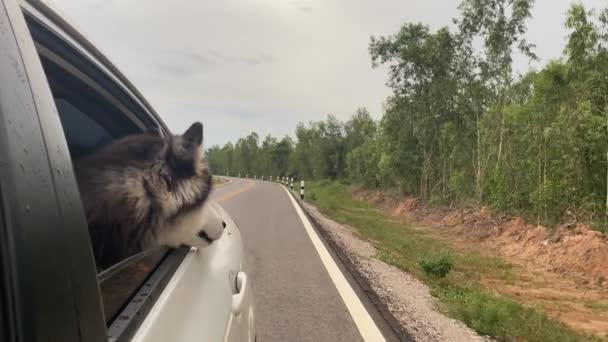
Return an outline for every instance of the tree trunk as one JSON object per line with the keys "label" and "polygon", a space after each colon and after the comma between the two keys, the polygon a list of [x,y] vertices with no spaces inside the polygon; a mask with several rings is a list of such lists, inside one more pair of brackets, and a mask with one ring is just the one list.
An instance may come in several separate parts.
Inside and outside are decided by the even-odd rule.
{"label": "tree trunk", "polygon": [[499,144],[498,148],[497,161],[496,168],[499,168],[500,166],[502,154],[503,141],[504,137],[504,115],[501,109],[501,118],[499,132]]}
{"label": "tree trunk", "polygon": [[506,72],[506,68],[502,79],[503,85],[499,99],[500,122],[499,135],[499,142],[496,168],[498,169],[500,167],[502,159],[502,154],[504,137],[505,125],[505,117],[504,113],[506,98],[506,93],[510,86],[509,76]]}
{"label": "tree trunk", "polygon": [[447,172],[447,162],[444,158],[443,163],[443,167],[442,174],[443,172],[442,179],[442,194],[445,199],[447,196],[447,177],[448,179]]}
{"label": "tree trunk", "polygon": [[[547,220],[547,201],[545,196],[547,177],[547,157],[546,146],[544,143],[543,146],[544,161],[543,170],[543,203],[544,215],[545,223]],[[544,142],[544,137],[543,140]]]}
{"label": "tree trunk", "polygon": [[431,162],[430,163],[431,156],[429,152],[423,151],[423,159],[421,179],[420,189],[421,193],[421,198],[425,203],[429,198],[429,185],[430,181],[429,178]]}
{"label": "tree trunk", "polygon": [[476,190],[477,200],[480,205],[482,201],[481,174],[481,131],[479,119],[479,114],[477,111],[476,116],[476,125],[477,141],[476,150],[477,148],[476,155],[476,165],[475,174]]}
{"label": "tree trunk", "polygon": [[[605,212],[606,220],[608,224],[608,147],[606,150],[606,195]],[[605,94],[604,97],[605,106],[604,110],[606,119],[606,131],[608,137],[608,98]]]}
{"label": "tree trunk", "polygon": [[[543,193],[542,184],[542,161],[541,155],[541,153],[542,155],[540,143],[538,149],[538,157],[537,161],[538,169],[538,186],[539,196],[543,196],[542,195]],[[541,213],[538,206],[537,208],[537,226],[541,225],[540,224],[540,215]],[[539,203],[536,205],[543,205],[543,203]],[[543,201],[542,197],[541,197],[541,201]]]}
{"label": "tree trunk", "polygon": [[424,187],[425,183],[425,166],[423,161],[421,176],[420,177],[420,197],[422,202],[424,203],[426,200],[425,195],[425,191]]}

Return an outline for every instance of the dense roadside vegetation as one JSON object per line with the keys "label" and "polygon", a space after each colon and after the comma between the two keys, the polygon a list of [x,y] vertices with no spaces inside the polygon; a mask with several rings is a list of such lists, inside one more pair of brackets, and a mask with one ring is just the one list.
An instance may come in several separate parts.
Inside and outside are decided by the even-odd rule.
{"label": "dense roadside vegetation", "polygon": [[497,294],[481,285],[488,282],[497,282],[508,284],[517,281],[517,271],[513,265],[506,263],[499,258],[485,255],[473,250],[464,251],[456,251],[449,245],[436,239],[400,220],[384,213],[368,203],[352,198],[350,189],[340,181],[324,181],[309,182],[307,201],[313,203],[326,215],[339,222],[355,228],[360,235],[370,241],[378,250],[377,257],[386,262],[409,272],[428,285],[446,313],[462,321],[481,335],[491,336],[500,341],[543,341],[547,342],[602,341],[598,338],[578,334],[565,326],[548,318],[543,312],[520,304],[509,298]]}
{"label": "dense roadside vegetation", "polygon": [[300,124],[296,127],[295,138],[260,137],[255,132],[233,143],[208,149],[209,163],[216,174],[291,176],[303,179],[341,179],[375,188],[395,190],[430,204],[485,205],[503,212],[523,215],[545,224],[573,221],[589,222],[599,229],[606,229],[608,211],[608,9],[587,9],[575,3],[565,15],[565,24],[569,31],[562,57],[551,61],[540,70],[531,70],[523,75],[515,75],[512,56],[516,53],[535,60],[534,45],[525,39],[526,23],[531,20],[532,0],[464,0],[453,25],[433,31],[421,23],[405,23],[395,35],[370,38],[369,49],[373,66],[388,65],[388,84],[394,92],[385,102],[383,116],[376,122],[365,108],[360,109],[345,123],[330,115],[323,121]]}

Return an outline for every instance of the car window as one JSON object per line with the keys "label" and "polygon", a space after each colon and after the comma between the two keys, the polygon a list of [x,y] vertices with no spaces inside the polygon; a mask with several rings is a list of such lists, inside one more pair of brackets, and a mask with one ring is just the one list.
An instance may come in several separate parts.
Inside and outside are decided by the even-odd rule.
{"label": "car window", "polygon": [[66,138],[73,158],[77,159],[83,156],[88,151],[93,150],[114,139],[107,130],[99,124],[77,108],[67,100],[63,98],[55,98],[55,102],[60,116]]}
{"label": "car window", "polygon": [[[115,139],[131,134],[142,133],[142,127],[129,119],[123,110],[112,103],[107,94],[103,94],[88,83],[73,74],[54,60],[50,60],[47,56],[41,55],[41,59],[58,111],[72,160],[77,160],[93,152],[105,144]],[[111,323],[128,303],[137,291],[167,254],[167,249],[159,249],[141,256],[137,255],[122,261],[99,274],[104,312],[107,324]]]}

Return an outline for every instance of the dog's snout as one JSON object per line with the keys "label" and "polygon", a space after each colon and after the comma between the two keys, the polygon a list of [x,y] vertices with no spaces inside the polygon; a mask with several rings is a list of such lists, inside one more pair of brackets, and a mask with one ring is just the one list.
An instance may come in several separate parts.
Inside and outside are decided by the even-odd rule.
{"label": "dog's snout", "polygon": [[202,231],[199,231],[198,236],[206,241],[210,243],[213,241],[204,230],[200,230]]}

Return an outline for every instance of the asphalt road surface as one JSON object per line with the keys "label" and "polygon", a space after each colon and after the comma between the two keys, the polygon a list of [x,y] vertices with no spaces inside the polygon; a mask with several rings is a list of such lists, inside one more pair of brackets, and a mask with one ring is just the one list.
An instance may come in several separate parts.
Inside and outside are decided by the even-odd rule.
{"label": "asphalt road surface", "polygon": [[232,217],[240,229],[243,237],[247,262],[250,269],[255,298],[256,324],[259,342],[280,341],[399,341],[394,334],[331,250],[318,236],[305,218],[299,213],[295,203],[281,185],[275,183],[233,178],[231,182],[214,190],[212,196]]}

